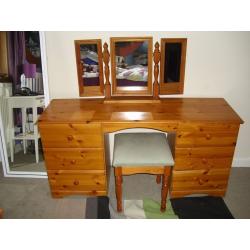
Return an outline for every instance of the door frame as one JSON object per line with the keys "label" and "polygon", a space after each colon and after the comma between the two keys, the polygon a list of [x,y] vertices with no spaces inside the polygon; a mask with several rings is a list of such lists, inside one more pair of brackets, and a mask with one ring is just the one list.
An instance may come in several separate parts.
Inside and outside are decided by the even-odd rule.
{"label": "door frame", "polygon": [[[11,171],[9,165],[7,150],[6,144],[4,136],[4,131],[2,119],[1,114],[0,115],[0,157],[2,161],[2,164],[4,177],[9,177],[40,178],[47,178],[47,172],[41,172]],[[47,107],[50,101],[49,87],[48,80],[47,62],[46,51],[46,43],[45,32],[43,31],[39,31],[40,47],[41,54],[42,72],[44,92],[45,102],[45,106]]]}

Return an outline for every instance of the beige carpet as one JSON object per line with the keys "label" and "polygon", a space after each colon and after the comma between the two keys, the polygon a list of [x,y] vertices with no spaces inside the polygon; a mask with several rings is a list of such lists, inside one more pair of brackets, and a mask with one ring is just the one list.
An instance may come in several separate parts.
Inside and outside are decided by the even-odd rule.
{"label": "beige carpet", "polygon": [[76,219],[80,219],[85,217],[85,205],[86,201],[85,197],[79,196],[73,196],[62,199],[53,199],[50,194],[49,184],[47,179],[21,178],[15,178],[9,177],[3,178],[2,174],[1,172],[0,181],[0,206],[4,211],[4,218],[9,218],[14,219],[18,218],[23,219],[56,219],[54,218],[63,219],[72,218]]}
{"label": "beige carpet", "polygon": [[[250,219],[250,167],[246,168],[235,167],[231,169],[231,173],[228,186],[228,189],[224,200],[232,214],[233,214],[234,218],[242,219],[246,218]],[[123,178],[123,200],[136,200],[144,198],[151,198],[156,201],[160,201],[161,185],[157,185],[155,181],[155,176],[147,175],[141,175],[125,176]],[[114,180],[113,171],[111,171],[110,184],[109,196],[110,200],[110,211],[114,218],[124,218],[124,216],[116,213],[116,202]],[[199,196],[198,194],[193,196]]]}
{"label": "beige carpet", "polygon": [[9,162],[10,170],[12,171],[16,171],[35,172],[46,172],[46,169],[44,161],[43,155],[40,151],[39,156],[39,163],[36,163],[35,158],[35,154],[32,153],[28,151],[25,155],[22,150],[14,155],[14,162],[11,162],[9,157]]}
{"label": "beige carpet", "polygon": [[[17,178],[3,178],[2,173],[0,173],[0,205],[4,210],[4,218],[27,218],[31,219],[46,218],[73,218],[78,219],[85,217],[86,196],[72,196],[61,199],[55,199],[51,198],[49,186],[47,179]],[[235,218],[250,218],[250,168],[232,168],[227,194],[224,199],[228,207]],[[157,200],[160,200],[160,187],[155,182],[155,178],[151,176],[139,175],[133,175],[135,176],[125,177],[123,182],[124,188],[124,197],[127,199],[136,199],[147,196]],[[111,176],[110,183],[110,189],[109,193],[111,205],[115,203],[114,186],[114,181],[113,176]]]}

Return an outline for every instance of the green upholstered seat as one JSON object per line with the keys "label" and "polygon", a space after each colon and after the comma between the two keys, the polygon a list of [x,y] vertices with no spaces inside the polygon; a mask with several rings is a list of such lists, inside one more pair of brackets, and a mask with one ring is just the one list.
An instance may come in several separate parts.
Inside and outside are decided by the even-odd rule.
{"label": "green upholstered seat", "polygon": [[115,135],[114,140],[113,167],[139,166],[173,166],[174,162],[169,145],[167,139],[166,135],[163,133],[120,133]]}

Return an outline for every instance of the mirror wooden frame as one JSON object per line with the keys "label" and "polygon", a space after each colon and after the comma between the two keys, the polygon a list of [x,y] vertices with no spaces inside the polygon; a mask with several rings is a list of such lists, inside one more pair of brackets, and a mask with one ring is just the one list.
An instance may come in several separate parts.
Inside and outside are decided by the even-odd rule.
{"label": "mirror wooden frame", "polygon": [[[111,51],[111,66],[112,92],[112,96],[152,96],[152,46],[153,38],[151,37],[111,37],[110,39]],[[117,86],[116,75],[116,59],[115,46],[116,42],[143,42],[145,41],[149,42],[148,43],[148,78],[147,87],[140,87],[136,86],[128,87],[121,87]]]}
{"label": "mirror wooden frame", "polygon": [[[160,71],[160,94],[182,94],[184,89],[185,66],[186,58],[186,53],[187,39],[185,38],[162,38],[161,41],[161,52]],[[181,43],[182,47],[181,54],[180,76],[180,80],[177,82],[171,82],[165,83],[164,80],[164,73],[166,59],[165,58],[165,47],[167,43]]]}
{"label": "mirror wooden frame", "polygon": [[[102,44],[101,39],[91,39],[87,40],[75,40],[75,51],[76,57],[77,73],[78,77],[79,95],[80,97],[97,96],[103,96],[104,94],[104,83],[103,70],[102,49]],[[82,65],[80,59],[80,46],[84,44],[96,44],[97,46],[98,59],[99,71],[99,86],[84,86],[84,80],[82,76]]]}

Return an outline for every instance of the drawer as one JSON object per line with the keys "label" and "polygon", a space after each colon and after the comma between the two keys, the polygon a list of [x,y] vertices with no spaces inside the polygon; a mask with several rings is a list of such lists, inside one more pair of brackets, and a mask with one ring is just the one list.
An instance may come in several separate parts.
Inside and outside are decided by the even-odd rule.
{"label": "drawer", "polygon": [[235,146],[236,144],[239,126],[240,125],[224,124],[204,124],[206,125],[200,124],[193,124],[189,123],[186,125],[180,125],[176,138],[176,143],[177,147],[200,146]]}
{"label": "drawer", "polygon": [[41,124],[39,127],[41,135],[42,143],[44,148],[98,148],[103,147],[103,141],[101,133],[101,128],[100,124],[74,124],[68,123],[70,124]]}
{"label": "drawer", "polygon": [[51,190],[64,191],[84,191],[94,193],[97,191],[101,191],[106,190],[106,176],[103,174],[93,173],[89,173],[81,171],[55,171],[49,170],[48,172],[48,176],[51,188]]}
{"label": "drawer", "polygon": [[55,170],[59,169],[64,170],[105,170],[104,159],[104,154],[103,149],[99,148],[80,149],[78,148],[68,148],[66,149],[62,148],[44,148],[44,155],[46,163],[47,170]]}
{"label": "drawer", "polygon": [[184,170],[207,169],[230,168],[232,163],[232,160],[234,152],[235,147],[194,147],[192,148],[176,148],[175,151],[175,164],[174,169],[177,170]]}
{"label": "drawer", "polygon": [[206,194],[207,195],[220,197],[224,197],[226,192],[226,189],[206,189],[208,190],[202,189],[204,190],[186,190],[176,191],[174,190],[170,191],[170,194],[171,198],[179,198],[184,197],[188,195]]}
{"label": "drawer", "polygon": [[204,170],[182,171],[173,171],[171,188],[173,191],[198,190],[203,191],[201,190],[205,190],[226,189],[228,181],[230,170],[231,169],[217,169],[213,170]]}

